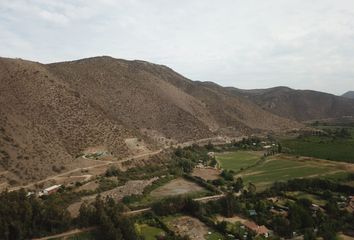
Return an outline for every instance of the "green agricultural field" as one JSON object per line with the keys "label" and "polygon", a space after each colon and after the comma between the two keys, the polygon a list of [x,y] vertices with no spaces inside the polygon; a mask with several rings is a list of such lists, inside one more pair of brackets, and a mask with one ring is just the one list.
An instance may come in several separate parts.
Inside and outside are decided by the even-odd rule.
{"label": "green agricultural field", "polygon": [[146,240],[156,240],[156,237],[161,235],[165,233],[162,229],[145,224],[140,224],[136,226],[137,232]]}
{"label": "green agricultural field", "polygon": [[[354,163],[354,128],[347,128],[352,135],[352,139],[338,138],[334,139],[331,137],[321,136],[311,136],[293,139],[287,139],[280,141],[284,148],[288,148],[292,154],[296,155],[313,157],[323,159],[338,161],[349,162]],[[336,126],[323,126],[317,128],[325,129],[329,129],[333,130],[340,128]]]}
{"label": "green agricultural field", "polygon": [[334,163],[332,164],[327,161],[318,161],[312,160],[298,159],[294,156],[280,155],[276,155],[278,156],[269,157],[266,161],[244,171],[238,175],[242,177],[245,183],[251,182],[255,184],[258,190],[262,190],[269,186],[276,181],[284,181],[296,178],[317,177],[329,177],[335,174],[335,175],[346,174],[345,170],[339,170],[339,167]]}
{"label": "green agricultural field", "polygon": [[263,154],[263,152],[238,151],[237,151],[235,152],[229,152],[218,154],[217,153],[216,158],[221,168],[235,171],[236,172],[246,168],[253,165],[258,161],[259,161],[261,157]]}

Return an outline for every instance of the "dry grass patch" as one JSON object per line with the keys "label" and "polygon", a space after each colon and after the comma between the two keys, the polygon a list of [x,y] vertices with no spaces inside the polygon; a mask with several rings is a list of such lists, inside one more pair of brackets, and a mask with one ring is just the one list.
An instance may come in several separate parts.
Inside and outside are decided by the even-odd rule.
{"label": "dry grass patch", "polygon": [[182,216],[173,219],[167,222],[168,227],[174,232],[178,235],[183,236],[188,236],[190,239],[195,240],[204,240],[206,235],[208,234],[208,227],[203,223],[199,220],[195,218],[187,216]]}
{"label": "dry grass patch", "polygon": [[192,175],[195,176],[199,177],[205,180],[214,180],[218,178],[221,172],[219,169],[209,168],[195,168],[193,171]]}
{"label": "dry grass patch", "polygon": [[193,182],[186,180],[182,178],[178,178],[173,180],[166,184],[156,189],[151,192],[151,196],[156,197],[164,197],[178,195],[186,194],[196,192],[204,191],[205,189]]}

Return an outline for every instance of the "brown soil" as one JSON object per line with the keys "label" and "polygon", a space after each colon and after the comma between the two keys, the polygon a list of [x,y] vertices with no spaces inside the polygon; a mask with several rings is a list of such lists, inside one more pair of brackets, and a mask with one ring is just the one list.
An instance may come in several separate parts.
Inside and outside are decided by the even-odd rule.
{"label": "brown soil", "polygon": [[169,222],[168,223],[168,227],[178,235],[183,236],[187,236],[192,240],[204,240],[206,235],[208,234],[208,229],[206,225],[199,220],[198,219],[187,216],[183,216],[174,219]]}
{"label": "brown soil", "polygon": [[[153,179],[145,180],[135,180],[129,181],[124,185],[105,192],[101,193],[100,194],[102,198],[110,197],[117,201],[118,201],[122,200],[124,196],[126,196],[142,194],[145,188],[150,185],[159,178],[151,178]],[[73,204],[69,206],[68,210],[73,217],[77,217],[78,216],[80,207],[83,202],[90,202],[94,201],[97,195],[98,194],[94,194],[94,195],[83,197],[80,201]]]}
{"label": "brown soil", "polygon": [[126,140],[125,138],[125,143],[127,146],[129,150],[132,155],[145,154],[151,152],[148,148],[145,143],[142,139],[134,138],[127,138]]}
{"label": "brown soil", "polygon": [[234,223],[238,222],[243,223],[247,221],[248,221],[248,219],[238,216],[236,216],[229,218],[224,217],[219,215],[219,216],[216,217],[216,220],[220,222],[222,221],[231,222],[229,223]]}
{"label": "brown soil", "polygon": [[182,178],[178,178],[180,179],[175,179],[164,185],[152,191],[151,194],[154,197],[163,197],[177,195],[185,194],[189,193],[198,192],[205,190],[204,188],[193,182],[188,181]]}
{"label": "brown soil", "polygon": [[195,176],[202,178],[206,180],[214,180],[218,178],[221,172],[219,169],[209,168],[195,168],[193,171],[192,175]]}

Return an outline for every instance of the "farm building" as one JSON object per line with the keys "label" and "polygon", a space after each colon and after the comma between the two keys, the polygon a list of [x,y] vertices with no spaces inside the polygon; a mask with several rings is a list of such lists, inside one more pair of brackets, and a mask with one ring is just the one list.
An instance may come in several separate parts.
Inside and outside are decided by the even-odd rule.
{"label": "farm building", "polygon": [[263,225],[261,226],[257,225],[255,222],[251,221],[248,221],[242,224],[249,230],[253,232],[258,236],[262,236],[266,237],[266,238],[270,236],[270,232],[271,232],[268,228]]}
{"label": "farm building", "polygon": [[38,195],[40,196],[53,194],[53,193],[57,192],[62,185],[54,185],[52,186],[47,188],[42,190],[43,191],[40,191]]}

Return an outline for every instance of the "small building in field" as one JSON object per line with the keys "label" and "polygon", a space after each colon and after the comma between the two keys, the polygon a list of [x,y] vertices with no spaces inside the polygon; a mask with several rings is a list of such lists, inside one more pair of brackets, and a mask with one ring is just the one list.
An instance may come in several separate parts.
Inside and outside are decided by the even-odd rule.
{"label": "small building in field", "polygon": [[40,191],[38,195],[41,196],[46,195],[50,195],[58,191],[62,185],[53,185],[53,186],[46,188],[41,191]]}
{"label": "small building in field", "polygon": [[248,221],[242,224],[248,229],[248,230],[253,232],[258,236],[262,236],[266,237],[266,238],[270,236],[271,231],[266,227],[264,225],[260,226],[255,223],[256,222],[250,221]]}

